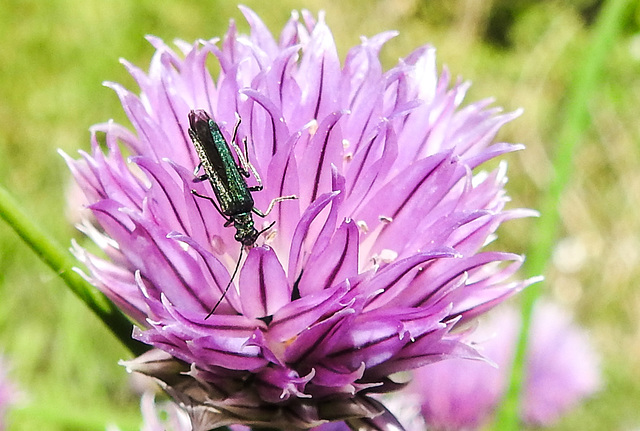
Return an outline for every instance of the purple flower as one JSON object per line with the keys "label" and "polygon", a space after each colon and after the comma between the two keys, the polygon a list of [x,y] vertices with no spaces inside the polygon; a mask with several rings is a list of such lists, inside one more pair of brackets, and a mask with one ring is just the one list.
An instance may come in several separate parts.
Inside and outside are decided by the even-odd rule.
{"label": "purple flower", "polygon": [[[432,430],[469,430],[478,429],[487,422],[505,393],[507,373],[511,366],[521,319],[514,308],[495,311],[470,337],[486,357],[495,363],[496,368],[486,362],[452,359],[427,366],[414,371],[414,380],[406,390],[419,396],[423,417]],[[524,391],[522,419],[529,425],[550,425],[581,400],[599,389],[601,382],[598,357],[593,350],[585,332],[573,324],[567,313],[555,305],[543,302],[537,305],[534,312],[527,358],[527,377]]]}
{"label": "purple flower", "polygon": [[601,388],[602,380],[600,369],[600,359],[590,342],[588,333],[574,324],[570,315],[560,307],[547,303],[540,303],[536,308],[532,325],[527,364],[527,377],[523,403],[523,421],[533,425],[550,425],[585,398],[593,394]]}
{"label": "purple flower", "polygon": [[7,425],[6,417],[10,408],[21,401],[24,401],[25,396],[9,378],[10,366],[4,356],[0,355],[0,431],[5,430]]}
{"label": "purple flower", "polygon": [[[233,22],[224,38],[177,44],[177,53],[155,37],[148,38],[156,49],[148,74],[124,61],[142,91],[137,96],[115,83],[106,84],[117,92],[136,133],[111,122],[92,127],[92,151],[77,161],[65,156],[75,178],[84,191],[99,228],[85,222],[83,229],[104,250],[107,260],[76,246],[76,256],[89,267],[90,280],[140,325],[133,336],[157,349],[127,363],[128,369],[156,377],[173,397],[187,408],[197,430],[233,423],[301,430],[332,421],[391,423],[395,420],[371,395],[399,388],[388,376],[450,357],[478,357],[451,329],[495,306],[531,282],[510,278],[522,263],[522,256],[481,249],[503,221],[533,214],[526,210],[505,210],[505,166],[488,173],[472,173],[481,163],[522,147],[492,141],[499,128],[520,113],[502,114],[486,100],[461,107],[468,84],[451,82],[447,69],[437,75],[433,47],[419,48],[386,73],[378,60],[379,50],[395,33],[382,33],[351,49],[341,66],[332,36],[321,15],[317,21],[308,13],[294,14],[276,41],[252,10],[241,8],[252,29],[249,36],[238,35]],[[200,162],[187,133],[190,110],[204,109],[219,125],[228,142],[239,115],[238,144],[246,137],[249,158],[262,178],[265,190],[253,192],[255,207],[263,211],[274,198],[293,194],[299,198],[278,203],[266,219],[254,217],[258,232],[274,223],[245,254],[237,277],[215,313],[205,320],[229,283],[242,247],[212,204],[190,192],[215,196],[208,182],[194,183],[193,170]],[[206,67],[213,60],[219,62],[220,74],[214,79]],[[119,147],[124,146],[131,155],[127,163]]]}

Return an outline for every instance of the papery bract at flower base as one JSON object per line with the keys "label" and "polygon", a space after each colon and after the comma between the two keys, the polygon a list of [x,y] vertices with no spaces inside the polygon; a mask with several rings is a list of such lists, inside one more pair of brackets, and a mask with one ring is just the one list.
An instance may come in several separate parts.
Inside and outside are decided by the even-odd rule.
{"label": "papery bract at flower base", "polygon": [[[519,113],[503,114],[483,101],[460,108],[467,84],[450,85],[448,72],[436,73],[434,48],[421,47],[385,73],[378,59],[379,49],[394,33],[381,33],[350,50],[342,67],[331,34],[322,17],[317,21],[308,13],[294,14],[276,41],[252,11],[241,8],[251,27],[250,36],[238,35],[233,22],[222,41],[178,42],[179,54],[154,37],[148,38],[157,50],[147,74],[125,62],[141,89],[139,97],[115,83],[106,84],[116,91],[136,133],[110,122],[92,128],[92,151],[77,161],[65,156],[76,179],[84,191],[101,231],[86,224],[83,228],[107,254],[107,261],[77,246],[75,252],[90,270],[90,280],[141,325],[133,336],[158,349],[127,363],[128,368],[159,378],[168,392],[189,411],[196,430],[236,423],[298,430],[345,419],[352,427],[384,428],[401,427],[371,395],[399,388],[388,376],[449,357],[479,357],[451,328],[486,311],[531,282],[510,280],[523,260],[518,255],[480,250],[503,221],[534,214],[526,210],[505,210],[505,165],[490,173],[471,173],[481,163],[522,147],[492,141],[499,128]],[[279,203],[265,220],[256,219],[258,229],[276,223],[250,250],[229,292],[209,320],[205,318],[228,284],[241,248],[211,203],[190,192],[214,196],[208,183],[193,183],[193,169],[199,162],[187,134],[188,112],[202,108],[216,120],[228,141],[239,116],[238,143],[247,137],[249,157],[264,181],[264,190],[253,194],[257,208],[264,209],[277,196],[296,195],[298,199]],[[221,66],[215,81],[205,66],[213,57]],[[133,154],[128,164],[121,155],[120,144]],[[106,155],[100,148],[98,135],[106,134]]]}

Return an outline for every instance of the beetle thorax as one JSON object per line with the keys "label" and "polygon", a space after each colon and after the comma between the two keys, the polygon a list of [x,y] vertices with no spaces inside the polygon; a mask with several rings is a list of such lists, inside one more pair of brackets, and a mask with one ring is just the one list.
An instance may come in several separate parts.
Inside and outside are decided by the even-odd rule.
{"label": "beetle thorax", "polygon": [[236,229],[235,240],[241,243],[246,246],[250,246],[254,244],[257,239],[259,235],[258,231],[254,228],[254,222],[251,213],[243,213],[234,216],[234,226]]}

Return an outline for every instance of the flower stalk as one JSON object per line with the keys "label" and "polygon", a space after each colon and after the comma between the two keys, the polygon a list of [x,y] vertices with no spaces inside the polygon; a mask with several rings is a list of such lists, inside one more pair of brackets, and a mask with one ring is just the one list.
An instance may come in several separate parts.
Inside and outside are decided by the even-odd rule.
{"label": "flower stalk", "polygon": [[39,258],[53,270],[66,284],[104,323],[113,333],[132,353],[137,355],[147,350],[145,345],[131,338],[133,324],[104,295],[96,289],[77,272],[76,261],[69,253],[57,244],[53,238],[32,221],[14,198],[4,187],[0,185],[0,215],[8,224],[36,254]]}
{"label": "flower stalk", "polygon": [[[564,191],[567,187],[573,171],[573,158],[589,125],[589,113],[588,109],[591,99],[598,91],[600,73],[615,39],[624,24],[632,2],[628,0],[610,0],[604,4],[594,28],[591,42],[584,52],[583,60],[578,63],[577,72],[570,88],[561,129],[557,139],[558,145],[553,164],[553,176],[540,206],[541,217],[533,235],[534,241],[528,254],[525,270],[530,275],[543,273],[550,258],[560,225],[560,205]],[[520,429],[519,413],[520,397],[526,378],[524,368],[533,309],[540,294],[540,287],[532,286],[522,294],[522,326],[509,386],[505,399],[497,416],[495,429],[516,431]]]}

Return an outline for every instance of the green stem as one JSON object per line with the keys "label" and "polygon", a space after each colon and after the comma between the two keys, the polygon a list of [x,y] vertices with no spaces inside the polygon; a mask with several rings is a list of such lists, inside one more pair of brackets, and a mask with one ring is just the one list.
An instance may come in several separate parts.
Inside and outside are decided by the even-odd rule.
{"label": "green stem", "polygon": [[[575,79],[569,89],[563,124],[557,140],[558,144],[553,162],[554,176],[540,206],[541,217],[534,233],[532,246],[528,254],[526,266],[528,276],[543,274],[557,237],[561,220],[559,209],[563,193],[569,182],[573,169],[573,157],[582,137],[589,126],[588,106],[599,85],[598,79],[609,52],[629,12],[630,0],[609,0],[603,6],[592,32],[592,38],[574,74]],[[526,378],[526,352],[533,308],[540,293],[540,286],[531,286],[525,290],[521,296],[522,302],[522,326],[509,386],[500,410],[497,414],[495,428],[504,431],[515,431],[521,429],[519,418],[520,404],[520,397]]]}
{"label": "green stem", "polygon": [[39,257],[43,261],[60,276],[67,285],[106,325],[123,344],[133,353],[138,355],[149,349],[147,346],[131,338],[132,324],[106,297],[74,270],[77,261],[72,257],[68,251],[60,247],[47,233],[43,231],[34,223],[30,219],[14,198],[4,187],[0,186],[0,215]]}

